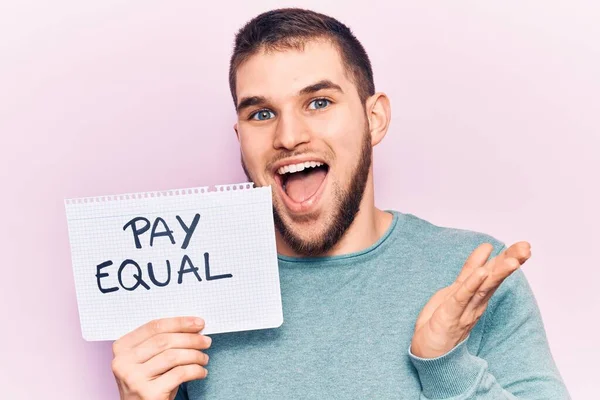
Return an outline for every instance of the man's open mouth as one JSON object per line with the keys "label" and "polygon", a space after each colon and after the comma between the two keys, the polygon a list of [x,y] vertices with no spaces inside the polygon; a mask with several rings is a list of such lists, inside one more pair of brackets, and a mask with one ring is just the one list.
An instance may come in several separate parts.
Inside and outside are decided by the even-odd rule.
{"label": "man's open mouth", "polygon": [[294,202],[298,203],[302,203],[312,198],[318,192],[326,177],[329,169],[328,165],[319,161],[306,161],[292,164],[288,164],[278,168],[275,172],[275,178],[285,194]]}

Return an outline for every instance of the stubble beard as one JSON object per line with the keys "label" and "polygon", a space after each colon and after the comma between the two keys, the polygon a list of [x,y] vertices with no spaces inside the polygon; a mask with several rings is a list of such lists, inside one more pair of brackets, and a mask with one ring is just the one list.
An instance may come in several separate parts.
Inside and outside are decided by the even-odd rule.
{"label": "stubble beard", "polygon": [[[345,190],[334,184],[334,203],[332,213],[325,223],[326,227],[324,232],[319,237],[312,239],[303,239],[293,231],[294,230],[283,221],[275,203],[273,207],[274,222],[276,227],[285,243],[297,254],[308,257],[314,257],[322,255],[331,250],[341,239],[352,224],[359,210],[368,180],[372,159],[372,149],[368,127],[366,126],[363,135],[363,140],[357,164],[354,170],[349,184]],[[242,167],[249,181],[253,181],[251,177],[241,157]]]}

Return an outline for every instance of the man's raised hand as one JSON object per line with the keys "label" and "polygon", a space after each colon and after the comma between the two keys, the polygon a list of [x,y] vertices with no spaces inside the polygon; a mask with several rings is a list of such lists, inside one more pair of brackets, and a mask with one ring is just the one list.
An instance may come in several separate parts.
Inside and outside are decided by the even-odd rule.
{"label": "man's raised hand", "polygon": [[426,358],[433,358],[441,356],[447,353],[466,338],[486,309],[489,299],[503,281],[529,259],[531,255],[529,242],[518,242],[502,252],[491,260],[487,261],[493,250],[493,245],[485,243],[476,248],[468,258],[456,280],[449,286],[442,289],[435,293],[418,316],[411,344],[411,353],[417,357]]}
{"label": "man's raised hand", "polygon": [[208,362],[209,356],[200,351],[209,348],[211,344],[210,337],[198,334],[204,327],[204,322],[201,318],[187,317],[178,317],[154,320],[130,332],[114,342],[112,368],[122,400],[173,400],[181,383],[196,379],[202,379],[206,377],[207,371],[204,367]]}

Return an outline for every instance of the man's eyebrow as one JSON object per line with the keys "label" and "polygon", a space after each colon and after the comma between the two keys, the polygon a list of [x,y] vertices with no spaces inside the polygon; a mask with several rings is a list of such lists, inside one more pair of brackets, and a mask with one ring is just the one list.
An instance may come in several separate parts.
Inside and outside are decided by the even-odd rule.
{"label": "man's eyebrow", "polygon": [[307,86],[299,91],[298,95],[304,95],[309,94],[325,89],[332,89],[344,93],[340,86],[336,84],[329,80],[325,79],[318,82],[314,84]]}
{"label": "man's eyebrow", "polygon": [[[340,86],[336,84],[329,80],[325,79],[305,87],[298,92],[299,96],[305,95],[320,91],[320,90],[329,89],[335,90],[344,93]],[[267,103],[267,99],[263,96],[249,96],[247,97],[243,97],[236,107],[236,111],[238,114],[244,109],[252,106],[263,105]]]}
{"label": "man's eyebrow", "polygon": [[250,97],[245,97],[241,99],[236,108],[236,112],[239,114],[242,110],[248,107],[265,104],[267,101],[265,97],[261,96],[248,96]]}

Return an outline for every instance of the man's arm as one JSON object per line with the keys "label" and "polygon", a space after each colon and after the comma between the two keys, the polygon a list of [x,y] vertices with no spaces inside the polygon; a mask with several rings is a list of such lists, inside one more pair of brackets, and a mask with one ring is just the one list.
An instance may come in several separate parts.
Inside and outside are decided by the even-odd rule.
{"label": "man's arm", "polygon": [[409,352],[409,356],[419,374],[422,387],[422,399],[516,399],[520,398],[533,399],[570,399],[569,395],[550,352],[540,312],[530,287],[521,269],[513,272],[502,284],[491,298],[486,311],[482,317],[483,331],[478,350],[475,355],[469,352],[466,338],[449,352],[437,358],[419,358]]}

